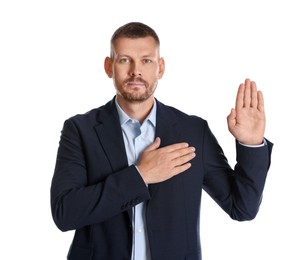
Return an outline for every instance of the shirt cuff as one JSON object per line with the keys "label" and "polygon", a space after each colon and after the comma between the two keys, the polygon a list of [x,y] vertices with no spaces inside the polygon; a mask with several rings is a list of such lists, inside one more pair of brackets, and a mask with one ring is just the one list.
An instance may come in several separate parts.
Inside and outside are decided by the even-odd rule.
{"label": "shirt cuff", "polygon": [[239,144],[246,147],[253,148],[257,148],[262,147],[266,145],[267,145],[265,138],[263,142],[264,143],[257,145],[247,145],[242,143],[238,141]]}

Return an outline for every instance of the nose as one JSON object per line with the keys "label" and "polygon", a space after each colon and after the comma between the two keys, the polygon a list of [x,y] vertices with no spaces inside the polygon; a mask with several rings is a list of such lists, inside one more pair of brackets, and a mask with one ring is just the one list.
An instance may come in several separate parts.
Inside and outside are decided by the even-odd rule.
{"label": "nose", "polygon": [[140,76],[142,75],[140,63],[139,65],[137,62],[133,62],[131,63],[130,72],[130,76]]}

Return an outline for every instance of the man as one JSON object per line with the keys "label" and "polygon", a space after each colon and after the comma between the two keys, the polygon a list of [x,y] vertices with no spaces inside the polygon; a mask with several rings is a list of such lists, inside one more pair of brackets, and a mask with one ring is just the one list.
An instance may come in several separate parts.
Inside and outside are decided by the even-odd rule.
{"label": "man", "polygon": [[110,102],[83,115],[77,115],[67,120],[63,127],[51,189],[51,204],[53,219],[60,230],[76,230],[68,256],[72,260],[100,259],[117,260],[160,260],[201,259],[201,249],[199,233],[199,222],[201,193],[203,188],[232,219],[241,221],[253,219],[257,214],[261,201],[267,173],[270,165],[271,142],[264,139],[265,117],[262,92],[258,91],[254,82],[247,79],[239,87],[236,100],[236,105],[228,117],[228,129],[236,139],[237,163],[234,170],[230,167],[219,144],[210,130],[206,121],[196,116],[189,116],[174,108],[164,105],[154,98],[154,93],[158,83],[164,73],[164,61],[159,52],[159,39],[154,30],[142,23],[129,23],[116,30],[111,40],[111,55],[105,59],[105,70],[108,76],[113,79],[116,95]]}

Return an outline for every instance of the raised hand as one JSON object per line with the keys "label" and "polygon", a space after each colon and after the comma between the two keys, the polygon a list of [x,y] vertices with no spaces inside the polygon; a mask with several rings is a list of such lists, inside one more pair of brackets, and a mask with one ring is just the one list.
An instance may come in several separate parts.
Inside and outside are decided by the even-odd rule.
{"label": "raised hand", "polygon": [[240,142],[247,145],[257,145],[262,143],[264,138],[265,126],[266,122],[264,108],[264,103],[263,96],[262,92],[257,90],[256,83],[246,78],[245,83],[240,84],[237,95],[235,108],[236,109],[232,108],[231,112],[227,118],[228,128],[232,135]]}
{"label": "raised hand", "polygon": [[178,143],[163,147],[159,148],[161,142],[160,138],[156,138],[154,142],[146,148],[140,157],[139,162],[137,166],[140,173],[145,183],[148,184],[158,183],[169,179],[174,176],[183,172],[191,167],[190,161],[195,157],[195,148],[190,146],[186,143]]}

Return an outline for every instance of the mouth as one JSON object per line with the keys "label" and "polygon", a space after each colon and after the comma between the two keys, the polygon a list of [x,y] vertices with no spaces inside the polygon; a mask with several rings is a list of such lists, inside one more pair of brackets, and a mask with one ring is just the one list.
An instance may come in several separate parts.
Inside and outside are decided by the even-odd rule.
{"label": "mouth", "polygon": [[138,82],[132,81],[134,82],[127,82],[126,85],[130,87],[141,87],[146,85],[142,82]]}
{"label": "mouth", "polygon": [[140,87],[145,86],[147,85],[146,81],[142,80],[144,79],[138,78],[132,78],[128,79],[125,83],[125,85],[126,85],[130,87]]}

